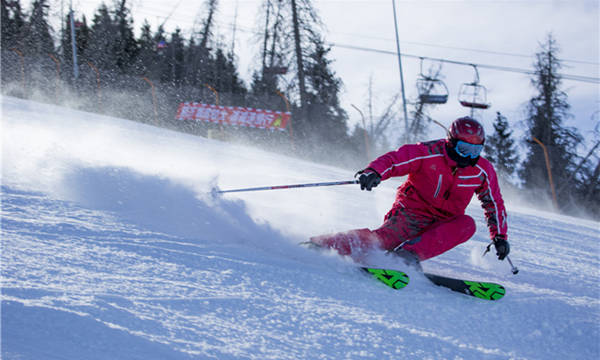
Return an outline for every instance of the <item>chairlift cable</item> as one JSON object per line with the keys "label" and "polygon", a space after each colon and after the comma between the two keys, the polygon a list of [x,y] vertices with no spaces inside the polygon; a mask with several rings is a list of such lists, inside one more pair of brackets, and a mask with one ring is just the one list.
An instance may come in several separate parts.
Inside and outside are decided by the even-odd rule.
{"label": "chairlift cable", "polygon": [[[535,71],[531,70],[497,65],[481,64],[471,63],[441,58],[436,58],[403,53],[400,55],[409,58],[421,59],[421,58],[433,61],[458,65],[469,66],[475,66],[488,69],[502,71],[520,73],[530,75],[535,75]],[[337,47],[363,51],[379,53],[390,55],[397,56],[397,53],[391,51],[357,46],[330,42],[329,44]],[[600,78],[580,75],[563,74],[559,74],[560,77],[566,80],[568,80],[591,83],[600,83]]]}
{"label": "chairlift cable", "polygon": [[[451,46],[411,41],[402,41],[402,43],[425,46],[437,48],[451,49],[455,50],[475,52],[514,57],[527,58],[531,59],[532,55],[521,54],[506,52],[471,48]],[[339,32],[329,32],[330,34],[349,35],[354,37],[358,37],[390,41],[394,41],[392,39],[383,37],[374,36]],[[566,58],[562,58],[561,61],[564,62],[592,65],[600,65],[600,63],[596,61],[580,60]],[[258,33],[254,30],[247,27],[240,31],[251,33]],[[230,24],[224,23],[227,25],[232,25]]]}

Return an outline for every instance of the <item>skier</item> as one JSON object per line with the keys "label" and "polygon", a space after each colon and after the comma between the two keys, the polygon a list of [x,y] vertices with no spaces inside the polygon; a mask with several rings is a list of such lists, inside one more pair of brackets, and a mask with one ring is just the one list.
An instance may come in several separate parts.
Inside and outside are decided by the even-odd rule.
{"label": "skier", "polygon": [[361,190],[370,191],[382,181],[392,177],[409,175],[407,179],[398,189],[394,204],[385,216],[383,225],[374,230],[358,229],[335,234],[312,237],[309,242],[319,247],[332,248],[342,255],[349,255],[359,262],[370,249],[378,248],[396,253],[408,263],[419,265],[419,262],[439,255],[468,240],[476,230],[474,219],[464,213],[474,193],[478,196],[484,210],[490,234],[499,260],[503,260],[509,253],[510,248],[507,239],[507,217],[494,168],[489,161],[479,156],[485,139],[483,125],[469,117],[461,117],[451,123],[447,138],[422,143],[405,145],[394,151],[389,152],[372,161],[365,169],[358,172]]}

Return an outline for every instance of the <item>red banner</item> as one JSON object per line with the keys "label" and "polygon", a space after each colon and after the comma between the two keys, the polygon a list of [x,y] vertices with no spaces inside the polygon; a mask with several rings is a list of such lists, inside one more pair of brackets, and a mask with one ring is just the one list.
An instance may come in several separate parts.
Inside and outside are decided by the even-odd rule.
{"label": "red banner", "polygon": [[291,117],[291,113],[250,108],[221,106],[197,103],[191,103],[187,102],[180,104],[176,117],[179,120],[186,120],[201,121],[225,124],[235,126],[243,126],[259,128],[285,130],[287,124]]}

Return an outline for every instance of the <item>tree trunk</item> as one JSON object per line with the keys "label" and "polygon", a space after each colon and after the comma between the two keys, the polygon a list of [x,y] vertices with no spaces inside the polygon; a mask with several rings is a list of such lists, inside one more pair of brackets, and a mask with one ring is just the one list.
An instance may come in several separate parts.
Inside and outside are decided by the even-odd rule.
{"label": "tree trunk", "polygon": [[[271,47],[269,65],[270,66],[272,67],[276,65],[275,60],[276,44],[278,40],[278,33],[280,25],[281,13],[281,0],[278,1],[277,9],[277,13],[275,16],[275,22],[273,26],[272,42]],[[281,65],[279,62],[277,65]]]}
{"label": "tree trunk", "polygon": [[267,45],[269,34],[269,21],[271,5],[271,4],[270,0],[267,4],[267,8],[265,24],[264,39],[263,44],[262,65],[262,76],[264,77],[266,65],[267,49]]}
{"label": "tree trunk", "polygon": [[295,48],[298,72],[299,89],[300,93],[301,116],[304,117],[306,109],[306,97],[305,76],[304,72],[300,38],[299,21],[297,11],[296,0],[291,0],[292,11]]}

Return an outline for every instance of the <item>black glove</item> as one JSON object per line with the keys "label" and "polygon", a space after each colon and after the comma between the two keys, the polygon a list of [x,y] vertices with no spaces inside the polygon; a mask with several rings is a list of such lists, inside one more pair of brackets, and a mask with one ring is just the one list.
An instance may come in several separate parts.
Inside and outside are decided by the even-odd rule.
{"label": "black glove", "polygon": [[503,260],[508,255],[510,251],[510,247],[509,244],[504,235],[497,235],[494,239],[494,245],[496,249],[498,258],[499,260]]}
{"label": "black glove", "polygon": [[368,169],[362,170],[357,173],[357,175],[360,175],[358,179],[360,184],[361,190],[371,191],[371,189],[377,187],[381,180],[381,176],[375,171],[369,168]]}

